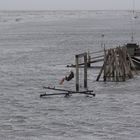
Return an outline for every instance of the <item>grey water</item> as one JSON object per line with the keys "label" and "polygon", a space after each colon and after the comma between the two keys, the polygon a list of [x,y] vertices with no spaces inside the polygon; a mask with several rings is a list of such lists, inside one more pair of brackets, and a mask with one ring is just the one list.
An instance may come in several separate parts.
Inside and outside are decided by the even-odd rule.
{"label": "grey water", "polygon": [[[87,51],[92,52],[98,50],[102,50],[101,43],[103,41],[107,48],[115,47],[131,41],[132,29],[134,32],[134,39],[138,44],[140,40],[140,12],[136,10],[137,19],[132,19],[132,13],[129,11],[1,11],[0,14],[0,140],[140,140],[140,76],[135,74],[134,79],[119,83],[112,82],[114,83],[95,82],[100,69],[88,69],[88,88],[93,89],[96,94],[96,97],[90,98],[83,95],[74,95],[69,98],[65,98],[62,96],[48,97],[44,99],[40,99],[39,95],[46,92],[49,93],[54,93],[41,87],[45,86],[50,86],[74,90],[75,86],[75,79],[60,86],[58,82],[72,69],[65,66],[68,64],[74,63],[74,55],[80,53]],[[104,34],[104,39],[100,37]],[[80,70],[81,74],[82,76],[82,70]]]}

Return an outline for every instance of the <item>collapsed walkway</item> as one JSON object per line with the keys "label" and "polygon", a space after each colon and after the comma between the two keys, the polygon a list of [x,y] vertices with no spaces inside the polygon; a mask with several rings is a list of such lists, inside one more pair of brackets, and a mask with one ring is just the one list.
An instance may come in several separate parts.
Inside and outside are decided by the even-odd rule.
{"label": "collapsed walkway", "polygon": [[[100,62],[102,62],[102,66],[100,66],[101,69],[98,76],[97,77],[96,81],[100,81],[98,80],[102,77],[100,76],[103,75],[103,81],[114,81],[118,82],[120,81],[124,81],[130,78],[133,78],[133,72],[137,73],[136,70],[136,69],[140,69],[140,59],[136,56],[140,56],[140,49],[138,45],[133,43],[131,44],[127,44],[121,47],[119,47],[108,49],[101,50],[93,52],[87,52],[87,67],[90,68],[95,68],[96,66],[93,67],[93,64]],[[81,67],[85,65],[85,62],[82,62],[78,64],[80,68],[81,65]],[[70,64],[72,65],[67,65],[67,67],[76,67],[76,64]]]}

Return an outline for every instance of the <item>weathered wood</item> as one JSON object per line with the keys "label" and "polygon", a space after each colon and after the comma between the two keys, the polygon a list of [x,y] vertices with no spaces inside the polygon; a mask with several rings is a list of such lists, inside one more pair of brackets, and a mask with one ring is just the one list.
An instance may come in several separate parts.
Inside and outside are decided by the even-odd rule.
{"label": "weathered wood", "polygon": [[[88,60],[88,64],[90,64],[90,66],[93,62],[94,63],[100,62],[104,60],[104,58],[100,58],[102,59],[91,60],[90,63]],[[70,64],[72,65],[67,65],[67,67],[76,67],[76,65],[74,64]],[[82,66],[86,64],[84,63],[79,63],[79,66]],[[79,68],[80,68],[81,67],[79,67]]]}
{"label": "weathered wood", "polygon": [[79,91],[79,58],[83,58],[84,60],[84,79],[83,84],[84,82],[84,88],[87,89],[87,53],[86,52],[75,56],[75,60],[76,70],[76,91]]}
{"label": "weathered wood", "polygon": [[77,54],[75,57],[76,70],[76,91],[79,91],[79,59]]}
{"label": "weathered wood", "polygon": [[99,81],[100,78],[103,72],[104,72],[103,79],[105,81],[115,81],[117,82],[124,81],[129,78],[133,78],[132,67],[135,71],[136,70],[132,60],[125,47],[116,47],[118,48],[106,50],[105,53],[104,58],[104,62],[102,67],[96,80]]}
{"label": "weathered wood", "polygon": [[[107,59],[106,50],[104,48],[104,69],[103,67],[104,71],[104,81],[106,81],[106,75],[107,77],[106,73],[106,69]],[[108,51],[110,51],[109,49]]]}
{"label": "weathered wood", "polygon": [[91,57],[90,59],[95,59],[99,58],[104,57],[104,55],[100,55],[100,56]]}
{"label": "weathered wood", "polygon": [[104,63],[100,71],[98,76],[97,77],[96,81],[100,81],[99,80],[104,69],[104,65],[105,65]]}
{"label": "weathered wood", "polygon": [[137,75],[137,71],[135,66],[129,54],[127,54],[129,60],[132,68],[135,72]]}
{"label": "weathered wood", "polygon": [[96,94],[94,93],[88,92],[84,91],[86,92],[69,92],[65,93],[67,92],[61,93],[57,93],[49,94],[45,93],[40,95],[40,97],[48,96],[52,96],[65,95],[67,97],[73,94],[80,94],[89,95],[96,96]]}
{"label": "weathered wood", "polygon": [[[96,81],[99,81],[100,77],[101,77],[102,73],[104,70],[104,69],[106,62],[107,61],[109,56],[108,55],[106,59],[104,59],[104,61],[103,65],[100,71],[98,76],[97,77]],[[105,58],[105,55],[104,56]]]}
{"label": "weathered wood", "polygon": [[84,92],[93,92],[93,90],[88,90],[82,91],[76,92],[78,91],[68,90],[59,88],[51,87],[47,86],[49,87],[43,86],[44,89],[54,90],[57,91],[67,92],[71,92],[75,93],[73,92],[77,93],[81,92],[79,93]]}
{"label": "weathered wood", "polygon": [[90,54],[94,54],[101,53],[102,52],[103,54],[103,50],[99,50],[99,51],[90,52]]}
{"label": "weathered wood", "polygon": [[85,62],[84,69],[84,88],[87,89],[87,53],[85,53],[84,58],[84,64]]}
{"label": "weathered wood", "polygon": [[72,94],[78,94],[76,93],[81,94],[90,95],[95,96],[95,94],[91,92],[93,92],[93,90],[77,91],[68,90],[62,89],[61,89],[53,87],[47,87],[45,86],[42,88],[56,91],[61,91],[61,93],[57,93],[49,94],[45,93],[40,95],[40,97],[49,96],[61,95],[65,95],[68,96]]}
{"label": "weathered wood", "polygon": [[90,64],[91,58],[89,51],[88,50],[87,59],[87,67],[91,67],[91,62]]}

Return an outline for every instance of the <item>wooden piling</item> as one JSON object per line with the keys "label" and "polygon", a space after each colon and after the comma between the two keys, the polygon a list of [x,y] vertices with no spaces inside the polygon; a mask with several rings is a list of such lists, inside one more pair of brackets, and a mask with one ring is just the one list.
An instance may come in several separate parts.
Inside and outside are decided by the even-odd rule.
{"label": "wooden piling", "polygon": [[84,65],[85,63],[84,68],[84,88],[87,89],[87,53],[85,53],[84,58]]}
{"label": "wooden piling", "polygon": [[86,52],[81,54],[75,55],[75,59],[76,71],[76,91],[79,91],[79,58],[83,58],[84,62],[84,79],[83,84],[84,82],[84,88],[87,89],[87,64],[88,66],[87,61],[87,53]]}
{"label": "wooden piling", "polygon": [[76,55],[75,58],[76,70],[76,91],[79,91],[79,62],[78,55]]}
{"label": "wooden piling", "polygon": [[121,81],[125,81],[126,79],[133,78],[132,68],[135,69],[135,67],[131,59],[131,58],[128,53],[126,48],[122,47],[117,47],[117,48],[105,50],[104,61],[103,65],[96,80],[99,81],[100,78],[103,72],[103,81],[113,81],[117,82]]}

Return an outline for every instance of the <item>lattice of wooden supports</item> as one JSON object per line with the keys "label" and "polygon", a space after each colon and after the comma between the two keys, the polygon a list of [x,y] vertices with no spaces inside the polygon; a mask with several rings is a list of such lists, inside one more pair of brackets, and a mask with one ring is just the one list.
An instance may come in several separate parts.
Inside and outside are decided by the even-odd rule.
{"label": "lattice of wooden supports", "polygon": [[119,47],[115,48],[106,50],[104,50],[104,60],[103,65],[96,80],[97,81],[99,81],[101,77],[102,74],[103,76],[103,81],[113,81],[117,82],[126,81],[128,79],[133,78],[133,74],[132,70],[134,70],[136,73],[136,70],[132,60],[131,61],[131,57],[130,57],[128,52],[127,51],[126,47]]}

